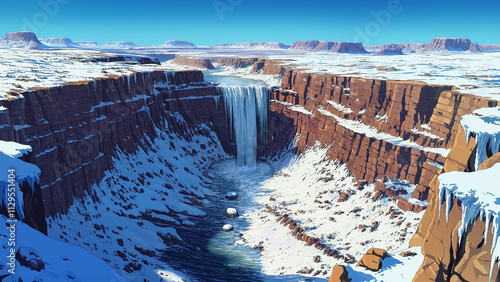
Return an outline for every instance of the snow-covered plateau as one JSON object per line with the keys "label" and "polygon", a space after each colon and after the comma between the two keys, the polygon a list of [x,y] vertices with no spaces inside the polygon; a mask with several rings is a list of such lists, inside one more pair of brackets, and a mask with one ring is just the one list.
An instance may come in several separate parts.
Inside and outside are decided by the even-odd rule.
{"label": "snow-covered plateau", "polygon": [[[462,201],[462,221],[458,233],[461,239],[478,219],[493,227],[494,235],[484,232],[484,241],[493,240],[491,270],[500,255],[497,239],[500,234],[500,197],[498,190],[500,163],[481,170],[480,166],[500,151],[500,69],[500,52],[469,53],[465,52],[406,53],[402,55],[340,54],[271,48],[250,49],[245,45],[229,48],[199,48],[189,42],[171,41],[162,46],[138,46],[130,42],[110,42],[103,47],[90,42],[85,50],[65,45],[81,44],[57,38],[41,41],[61,48],[33,50],[20,48],[0,49],[0,114],[5,122],[0,127],[0,188],[1,226],[16,225],[15,235],[7,228],[0,228],[0,280],[20,278],[24,281],[327,281],[336,265],[344,266],[351,281],[411,281],[426,259],[423,248],[409,246],[430,203],[429,188],[419,182],[425,175],[409,178],[384,176],[380,171],[417,170],[409,164],[415,160],[423,162],[430,179],[439,171],[437,198],[446,210],[446,221],[454,199]],[[359,99],[345,106],[351,89],[338,87],[321,97],[308,91],[327,87],[307,82],[304,90],[281,90],[283,75],[252,71],[254,66],[236,67],[214,63],[215,69],[189,72],[195,68],[174,63],[175,55],[208,60],[218,58],[256,58],[270,60],[283,67],[309,73],[386,80],[410,81],[415,84],[450,85],[457,93],[470,94],[490,106],[472,111],[454,109],[452,114],[436,109],[443,128],[435,131],[428,125],[432,114],[423,110],[412,117],[418,124],[408,129],[390,128],[391,114],[405,120],[408,107],[418,107],[419,101],[408,101],[377,111],[393,101],[373,101],[376,114],[363,120],[370,107],[355,108]],[[51,191],[51,183],[40,186],[40,179],[51,172],[49,167],[37,166],[39,159],[50,158],[49,163],[72,158],[71,154],[58,148],[64,144],[83,143],[107,130],[111,138],[126,131],[125,142],[133,142],[138,148],[127,150],[114,143],[112,152],[98,152],[98,159],[109,153],[110,159],[103,167],[103,178],[86,175],[61,193]],[[40,113],[24,111],[25,123],[16,125],[11,100],[22,101],[28,93],[42,89],[82,84],[82,90],[96,94],[88,113],[74,112],[61,120],[77,121],[77,128],[95,122],[97,133],[76,132],[67,137],[62,133],[66,130],[34,116],[52,109],[40,107]],[[73,200],[64,213],[47,214],[47,235],[22,222],[31,209],[24,204],[43,189],[43,195]],[[466,143],[475,142],[467,171],[447,171],[444,162],[429,162],[427,158],[445,160],[451,157],[453,142],[447,143],[460,126],[465,133]],[[387,251],[379,270],[359,265],[372,247]],[[394,156],[357,153],[375,143],[395,156],[395,164],[382,165],[373,158]],[[340,130],[353,139],[327,143],[309,139],[334,129]],[[347,149],[346,157],[366,162],[351,166],[331,157],[332,151]],[[112,106],[143,103],[132,113],[112,112]],[[379,172],[371,183],[355,175],[354,169]],[[151,127],[151,134],[140,138],[127,131],[134,127]],[[153,81],[153,75],[141,77],[141,88],[135,74],[158,72],[166,81]],[[97,84],[88,82],[108,79],[114,88],[97,90]],[[107,139],[99,136],[95,150],[105,150]],[[76,196],[74,185],[85,185],[83,196]],[[402,206],[401,201],[421,208],[417,213]],[[59,103],[65,107],[67,96],[62,87]],[[272,98],[280,90],[288,100],[282,101]],[[10,217],[12,199],[16,199],[14,219]],[[167,104],[169,110],[158,115],[154,112]],[[55,143],[47,146],[44,136],[52,136]],[[147,125],[138,117],[137,112],[145,112]],[[333,101],[333,93],[342,93],[341,100]],[[104,113],[119,116],[110,122]],[[215,108],[207,112],[199,110],[208,105]],[[173,83],[176,72],[186,74],[178,79]],[[13,253],[10,243],[13,235],[16,240]],[[16,170],[15,178],[4,172]],[[455,123],[443,120],[449,114]],[[314,102],[300,104],[301,99]],[[126,119],[132,127],[122,125]],[[37,129],[38,122],[47,126]],[[376,126],[387,126],[383,132]],[[203,122],[197,120],[202,112]]]}

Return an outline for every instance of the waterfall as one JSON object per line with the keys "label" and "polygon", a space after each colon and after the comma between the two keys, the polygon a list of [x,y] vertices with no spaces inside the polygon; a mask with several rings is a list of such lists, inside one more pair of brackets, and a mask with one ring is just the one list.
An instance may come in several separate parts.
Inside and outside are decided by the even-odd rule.
{"label": "waterfall", "polygon": [[226,112],[229,122],[231,135],[235,137],[237,156],[237,165],[253,167],[256,163],[257,153],[258,139],[265,143],[267,140],[267,125],[269,94],[269,89],[265,87],[245,86],[221,86],[217,87],[223,96]]}

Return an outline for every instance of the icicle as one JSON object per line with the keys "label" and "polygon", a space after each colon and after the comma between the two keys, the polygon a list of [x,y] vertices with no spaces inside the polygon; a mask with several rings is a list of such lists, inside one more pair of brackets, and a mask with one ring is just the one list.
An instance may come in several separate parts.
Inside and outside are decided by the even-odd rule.
{"label": "icicle", "polygon": [[224,100],[226,112],[230,125],[231,135],[234,135],[236,141],[237,157],[237,166],[255,166],[257,154],[257,133],[260,129],[261,134],[267,137],[267,120],[268,110],[269,90],[264,87],[238,86],[224,86],[217,88],[222,92]]}
{"label": "icicle", "polygon": [[453,193],[446,189],[447,206],[446,207],[446,222],[448,223],[449,218],[449,214],[453,204]]}
{"label": "icicle", "polygon": [[218,107],[218,103],[219,103],[220,96],[213,96],[213,98],[215,102],[216,107]]}
{"label": "icicle", "polygon": [[131,81],[130,83],[131,76],[127,76],[127,82],[129,94],[131,91]]}

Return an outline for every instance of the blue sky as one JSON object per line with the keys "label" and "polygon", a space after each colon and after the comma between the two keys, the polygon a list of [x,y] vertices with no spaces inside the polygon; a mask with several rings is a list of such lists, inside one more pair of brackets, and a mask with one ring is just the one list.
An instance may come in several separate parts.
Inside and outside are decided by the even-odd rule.
{"label": "blue sky", "polygon": [[95,40],[102,44],[107,41],[132,41],[138,44],[159,44],[169,40],[187,40],[199,45],[212,45],[225,42],[268,41],[291,43],[295,41],[317,39],[331,41],[362,41],[364,45],[376,45],[385,43],[406,42],[417,43],[430,41],[434,37],[465,37],[479,43],[500,43],[500,0],[488,1],[388,0],[329,0],[289,1],[267,0],[186,0],[182,1],[154,0],[24,0],[20,1],[0,1],[0,33],[22,30],[35,31],[40,38],[57,37],[69,37],[73,40]]}

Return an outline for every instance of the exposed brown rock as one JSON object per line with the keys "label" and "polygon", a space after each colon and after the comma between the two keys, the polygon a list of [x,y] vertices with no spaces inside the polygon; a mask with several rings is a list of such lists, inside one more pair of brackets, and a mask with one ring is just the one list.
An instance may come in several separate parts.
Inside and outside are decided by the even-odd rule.
{"label": "exposed brown rock", "polygon": [[[471,225],[470,229],[466,233],[460,242],[458,238],[458,230],[461,226],[462,216],[462,204],[458,199],[454,199],[452,208],[449,213],[448,220],[443,220],[446,216],[446,203],[440,207],[438,194],[439,190],[439,184],[437,176],[443,171],[439,171],[429,184],[430,188],[429,193],[430,197],[428,207],[415,235],[410,242],[410,246],[422,246],[422,253],[425,257],[423,262],[416,274],[414,281],[450,281],[460,279],[460,281],[489,281],[490,270],[494,281],[500,278],[499,268],[496,263],[491,270],[491,259],[492,239],[484,241],[484,233],[488,231],[488,239],[493,235],[492,225],[487,231],[484,221],[480,218]],[[451,151],[445,163],[444,171],[469,171],[474,167],[470,162],[475,146],[475,141],[471,137],[468,145],[464,131],[460,128]],[[482,169],[486,169],[499,161],[497,154],[483,162]]]}
{"label": "exposed brown rock", "polygon": [[357,266],[360,266],[375,272],[380,270],[382,266],[382,258],[376,255],[372,254],[365,254],[362,258],[358,263]]}
{"label": "exposed brown rock", "polygon": [[478,170],[484,170],[490,168],[495,164],[500,162],[500,152],[499,152],[497,153],[496,153],[492,156],[484,161],[479,165]]}
{"label": "exposed brown rock", "polygon": [[375,248],[370,248],[358,263],[357,266],[365,267],[367,269],[375,272],[380,270],[382,266],[382,260],[388,256],[387,252],[383,249]]}
{"label": "exposed brown rock", "polygon": [[351,280],[349,279],[348,278],[348,272],[345,266],[339,265],[335,265],[332,270],[332,274],[330,276],[328,280],[328,282],[346,282]]}
{"label": "exposed brown rock", "polygon": [[342,194],[341,192],[337,201],[338,202],[343,202],[347,201],[348,197],[349,199],[349,194],[348,194],[344,192],[342,192]]}
{"label": "exposed brown rock", "polygon": [[209,59],[201,58],[192,58],[184,56],[178,55],[176,55],[174,61],[175,65],[176,64],[193,67],[203,69],[214,69],[214,67]]}

